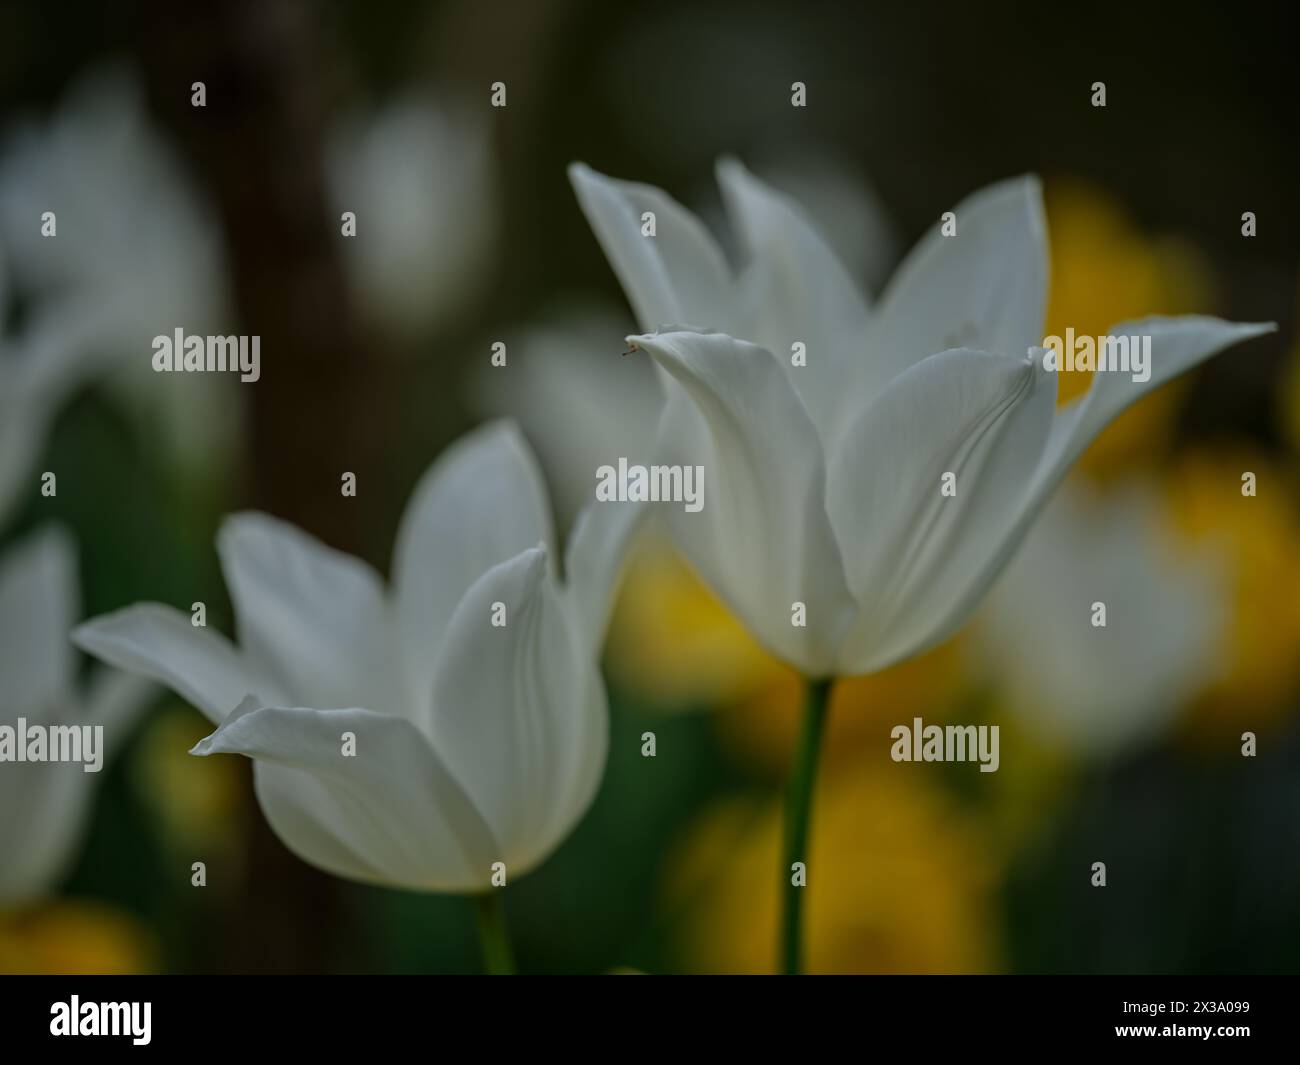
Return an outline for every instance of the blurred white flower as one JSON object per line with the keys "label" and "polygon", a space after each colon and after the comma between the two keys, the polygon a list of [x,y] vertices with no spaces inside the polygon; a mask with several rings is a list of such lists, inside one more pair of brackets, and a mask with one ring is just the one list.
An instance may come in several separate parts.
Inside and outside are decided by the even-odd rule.
{"label": "blurred white flower", "polygon": [[0,525],[21,497],[25,485],[34,492],[38,481],[31,475],[52,418],[68,395],[100,365],[92,350],[93,322],[86,316],[64,311],[60,305],[44,305],[32,313],[24,327],[14,336],[6,335],[2,323],[8,306],[3,259],[0,259]]}
{"label": "blurred white flower", "polygon": [[[422,890],[475,891],[489,887],[492,862],[503,861],[511,877],[527,872],[557,847],[589,806],[603,772],[607,745],[607,706],[597,660],[613,584],[639,508],[605,503],[587,510],[570,539],[562,583],[555,569],[551,516],[539,472],[516,427],[496,422],[461,440],[433,465],[417,488],[398,532],[391,594],[372,568],[267,515],[245,514],[227,520],[217,545],[237,617],[239,648],[162,604],[142,604],[85,624],[74,634],[78,645],[111,663],[164,681],[220,725],[193,753],[238,752],[255,759],[256,791],[265,816],[285,844],[305,860],[338,876]],[[345,754],[347,733],[355,736],[355,756]]]}
{"label": "blurred white flower", "polygon": [[[114,65],[94,69],[71,85],[56,113],[46,122],[28,118],[9,131],[0,154],[0,226],[25,288],[38,295],[69,294],[95,299],[111,311],[99,320],[105,345],[148,354],[152,337],[160,331],[160,315],[197,333],[213,322],[223,308],[222,251],[215,226],[172,153],[151,127],[141,87],[129,67]],[[42,236],[42,214],[48,210],[57,216],[57,237]]]}
{"label": "blurred white flower", "polygon": [[[955,208],[957,234],[944,237],[937,224],[902,263],[874,312],[796,205],[760,182],[735,162],[722,162],[717,175],[745,257],[742,270],[733,272],[704,226],[658,189],[605,178],[578,164],[570,170],[578,197],[644,329],[660,332],[627,338],[661,366],[668,397],[660,426],[660,463],[705,466],[709,488],[700,514],[667,507],[666,520],[691,563],[769,651],[813,677],[871,673],[937,644],[967,619],[1068,467],[1102,428],[1137,398],[1230,344],[1271,330],[1270,325],[1235,325],[1207,317],[1151,318],[1114,327],[1115,334],[1151,335],[1154,366],[1146,383],[1118,373],[1098,373],[1084,396],[1056,412],[1056,379],[1030,349],[1041,344],[1047,279],[1045,224],[1036,180],[1008,180],[975,194]],[[940,496],[943,474],[955,473],[956,495]],[[806,606],[806,626],[792,624],[796,602]],[[642,235],[646,212],[655,215],[655,236]],[[804,344],[806,366],[791,357]]]}
{"label": "blurred white flower", "polygon": [[[1210,552],[1180,545],[1150,486],[1135,484],[1104,498],[1069,482],[1045,510],[1018,553],[991,590],[975,624],[975,648],[981,664],[1006,691],[1011,708],[1041,737],[1086,756],[1108,756],[1134,747],[1159,734],[1183,705],[1216,673],[1228,605],[1219,560]],[[1093,626],[1095,603],[1105,604],[1105,626]]]}
{"label": "blurred white flower", "polygon": [[473,402],[482,412],[516,418],[537,450],[554,490],[558,512],[567,520],[594,498],[596,469],[623,456],[634,462],[649,462],[655,452],[656,429],[663,404],[663,390],[650,363],[644,359],[619,357],[618,340],[627,333],[628,320],[611,312],[587,309],[567,313],[552,324],[531,326],[507,343],[509,355],[506,367],[485,367],[473,380]]}
{"label": "blurred white flower", "polygon": [[[111,65],[94,69],[72,84],[55,114],[47,120],[28,118],[8,130],[0,150],[0,240],[19,294],[33,307],[60,319],[78,341],[75,357],[101,371],[111,362],[115,370],[106,381],[148,426],[165,437],[160,450],[191,470],[228,453],[239,436],[234,385],[223,376],[158,374],[151,371],[152,338],[181,326],[191,333],[230,332],[221,323],[228,304],[223,250],[216,222],[172,153],[150,126],[142,90],[129,66]],[[55,215],[55,236],[42,235],[44,212]]]}
{"label": "blurred white flower", "polygon": [[[75,553],[71,540],[58,529],[44,528],[13,547],[0,560],[0,724],[15,727],[22,717],[29,727],[103,725],[103,766],[115,756],[152,690],[149,683],[111,670],[96,669],[84,691],[76,679],[76,657],[67,636],[79,613]],[[86,772],[83,764],[68,762],[21,762],[0,760],[0,907],[28,903],[52,892],[68,869],[84,832],[95,791],[102,779],[101,772]]]}
{"label": "blurred white flower", "polygon": [[379,324],[416,338],[461,311],[484,281],[493,260],[498,224],[496,175],[487,126],[468,108],[443,107],[421,94],[411,93],[370,116],[352,115],[341,122],[332,137],[328,157],[328,173],[337,219],[345,210],[356,213],[358,235],[343,242],[349,276],[364,308]]}

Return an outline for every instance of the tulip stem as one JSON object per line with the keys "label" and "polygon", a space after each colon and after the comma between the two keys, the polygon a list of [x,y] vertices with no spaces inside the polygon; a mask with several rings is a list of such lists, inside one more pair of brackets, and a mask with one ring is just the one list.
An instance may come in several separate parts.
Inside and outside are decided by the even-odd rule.
{"label": "tulip stem", "polygon": [[[802,969],[802,935],[801,915],[807,866],[807,850],[813,794],[816,780],[819,754],[828,710],[832,679],[807,681],[803,722],[787,795],[785,831],[785,860],[781,872],[783,906],[781,945],[782,973],[796,976]],[[794,863],[803,863],[804,875],[795,880]]]}
{"label": "tulip stem", "polygon": [[515,975],[516,969],[506,923],[503,896],[499,889],[473,897],[476,922],[484,958],[486,972],[491,975]]}

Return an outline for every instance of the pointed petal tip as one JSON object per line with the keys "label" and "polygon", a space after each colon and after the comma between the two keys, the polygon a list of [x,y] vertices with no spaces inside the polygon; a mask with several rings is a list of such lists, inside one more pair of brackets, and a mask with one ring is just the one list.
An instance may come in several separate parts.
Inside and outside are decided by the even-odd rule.
{"label": "pointed petal tip", "polygon": [[192,756],[199,757],[207,757],[222,754],[239,754],[244,752],[226,742],[225,731],[228,723],[224,723],[210,734],[197,741],[187,753]]}
{"label": "pointed petal tip", "polygon": [[1003,192],[1007,194],[1015,194],[1041,201],[1043,188],[1041,178],[1034,172],[1024,172],[993,183],[986,188],[991,192]]}
{"label": "pointed petal tip", "polygon": [[189,750],[189,754],[202,757],[222,753],[240,753],[238,749],[224,742],[228,729],[237,721],[247,715],[265,707],[265,703],[256,695],[248,692],[213,732],[201,739]]}
{"label": "pointed petal tip", "polygon": [[1036,230],[1046,233],[1046,211],[1041,178],[1036,173],[1028,172],[993,182],[973,192],[963,204],[968,208],[973,203],[987,205],[1004,203],[1010,206],[1018,202],[1024,204],[1034,222]]}
{"label": "pointed petal tip", "polygon": [[1140,333],[1144,327],[1152,324],[1164,326],[1171,325],[1189,325],[1196,324],[1208,329],[1216,329],[1230,335],[1231,339],[1224,341],[1225,346],[1256,337],[1278,332],[1278,324],[1272,321],[1264,322],[1235,322],[1212,315],[1193,314],[1177,315],[1165,315],[1155,314],[1114,324],[1108,331],[1108,335]]}
{"label": "pointed petal tip", "polygon": [[218,548],[268,523],[281,521],[262,511],[248,509],[229,513],[222,517],[218,525],[215,540]]}
{"label": "pointed petal tip", "polygon": [[672,356],[672,341],[675,336],[684,331],[668,327],[649,333],[637,335],[630,335],[624,338],[630,352],[643,351],[649,354],[652,358],[659,359]]}
{"label": "pointed petal tip", "polygon": [[1257,322],[1241,323],[1218,319],[1209,319],[1211,323],[1224,327],[1231,337],[1226,340],[1224,346],[1234,345],[1241,342],[1277,332],[1278,328],[1277,322]]}
{"label": "pointed petal tip", "polygon": [[75,626],[69,633],[69,641],[76,647],[84,652],[90,653],[90,646],[93,642],[98,619],[91,619]]}
{"label": "pointed petal tip", "polygon": [[580,194],[599,185],[611,183],[612,179],[593,168],[583,161],[575,160],[566,167],[566,173],[572,187]]}
{"label": "pointed petal tip", "polygon": [[72,628],[67,636],[71,645],[81,652],[95,658],[102,658],[101,652],[105,649],[104,637],[108,628],[124,611],[118,611],[111,614],[101,615],[83,622]]}
{"label": "pointed petal tip", "polygon": [[[649,347],[653,344],[661,344],[677,336],[684,335],[707,336],[718,335],[719,331],[715,329],[695,326],[679,323],[665,323],[657,329],[651,332],[640,334],[628,335],[623,338],[626,343]],[[738,339],[737,343],[746,343]]]}
{"label": "pointed petal tip", "polygon": [[549,548],[543,540],[535,546],[526,549],[516,558],[524,560],[530,571],[530,576],[539,575],[543,570],[549,555]]}
{"label": "pointed petal tip", "polygon": [[1043,191],[1043,184],[1039,176],[1034,173],[1026,173],[1013,180],[1019,188],[1020,193],[1027,202],[1031,214],[1034,219],[1036,229],[1044,234],[1047,228],[1046,209]]}
{"label": "pointed petal tip", "polygon": [[728,153],[723,153],[716,158],[714,166],[715,176],[720,185],[724,185],[730,180],[742,179],[751,175],[749,170],[738,156]]}
{"label": "pointed petal tip", "polygon": [[129,622],[141,616],[151,614],[163,604],[150,602],[138,602],[82,621],[70,630],[68,636],[71,643],[83,652],[94,655],[104,647],[104,638],[108,636],[113,628],[125,622]]}
{"label": "pointed petal tip", "polygon": [[523,570],[522,598],[526,599],[531,597],[547,573],[549,567],[550,549],[545,542],[540,542],[535,546],[529,547],[491,567],[478,577],[474,583],[485,579],[491,574],[512,570]]}
{"label": "pointed petal tip", "polygon": [[526,438],[518,421],[512,416],[507,415],[490,419],[482,423],[451,444],[447,449],[489,445],[497,444],[517,448],[531,454]]}

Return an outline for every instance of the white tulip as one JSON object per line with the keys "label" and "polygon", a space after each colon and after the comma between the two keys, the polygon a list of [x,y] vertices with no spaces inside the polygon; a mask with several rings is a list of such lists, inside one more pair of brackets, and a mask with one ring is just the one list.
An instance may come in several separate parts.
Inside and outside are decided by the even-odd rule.
{"label": "white tulip", "polygon": [[525,873],[555,849],[592,802],[606,759],[608,706],[596,663],[613,583],[638,507],[598,504],[582,516],[569,542],[563,583],[555,571],[550,509],[535,462],[512,423],[494,423],[461,440],[434,464],[417,487],[398,532],[391,593],[370,567],[267,515],[245,514],[226,520],[217,545],[237,617],[238,647],[169,607],[145,603],[93,621],[76,631],[76,643],[112,664],[163,680],[221,726],[192,753],[240,752],[254,759],[257,797],[273,830],[302,859],[341,877],[414,889],[471,892],[489,887],[493,864],[502,861],[510,878]]}
{"label": "white tulip", "polygon": [[[1038,735],[1087,757],[1103,757],[1129,750],[1157,735],[1219,667],[1228,591],[1218,559],[1203,549],[1170,551],[1173,535],[1150,486],[1134,484],[1105,497],[1069,483],[1045,510],[1015,558],[994,585],[974,624],[979,660],[1005,688],[1011,709]],[[1094,604],[1105,607],[1104,625],[1095,623],[1102,618]]]}
{"label": "white tulip", "polygon": [[[955,208],[956,235],[943,236],[938,223],[899,267],[876,309],[868,304],[798,207],[733,162],[723,162],[717,175],[745,260],[734,272],[705,228],[662,191],[614,180],[576,164],[570,171],[581,204],[647,335],[627,338],[661,367],[668,396],[660,426],[661,463],[705,466],[709,491],[702,513],[664,508],[675,538],[696,568],[769,650],[813,678],[870,673],[920,652],[950,635],[973,610],[1068,467],[1102,428],[1136,399],[1230,344],[1269,331],[1272,325],[1237,325],[1206,317],[1151,318],[1115,326],[1112,333],[1152,337],[1151,379],[1139,385],[1126,373],[1097,373],[1087,394],[1057,411],[1055,377],[1031,349],[1041,344],[1047,279],[1046,234],[1037,180],[1009,179],[977,193]],[[944,473],[955,474],[956,496],[940,495]],[[794,344],[806,345],[806,366],[793,365]],[[654,214],[655,235],[642,235],[646,212]],[[806,626],[794,624],[796,602],[806,607]]]}
{"label": "white tulip", "polygon": [[[77,682],[76,659],[67,636],[79,612],[75,550],[69,537],[56,529],[46,527],[12,548],[0,561],[0,726],[48,729],[54,726],[103,726],[102,745],[94,756],[100,770],[117,754],[153,686],[110,670],[97,670],[83,691]],[[101,772],[86,772],[86,762],[18,761],[0,759],[0,907],[31,902],[54,891],[71,863],[84,832]]]}

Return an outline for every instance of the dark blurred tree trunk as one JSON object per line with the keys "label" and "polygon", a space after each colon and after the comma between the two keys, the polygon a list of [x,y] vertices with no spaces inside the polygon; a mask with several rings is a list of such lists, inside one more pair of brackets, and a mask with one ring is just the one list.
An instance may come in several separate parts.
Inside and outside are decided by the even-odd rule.
{"label": "dark blurred tree trunk", "polygon": [[[300,0],[236,0],[195,6],[154,0],[145,4],[139,38],[152,104],[215,199],[225,231],[240,331],[261,336],[261,379],[240,389],[250,412],[248,491],[254,506],[281,516],[340,548],[365,555],[362,507],[380,433],[366,430],[385,424],[379,399],[379,361],[367,361],[350,310],[341,261],[339,224],[328,203],[323,166],[323,133],[337,62],[317,17],[323,8]],[[318,971],[329,967],[345,932],[337,882],[297,860],[272,836],[258,810],[250,802],[249,877],[237,914],[240,927],[229,929],[230,966],[240,971]],[[341,497],[341,474],[357,474],[358,498]],[[206,84],[206,108],[191,106],[191,84]]]}

